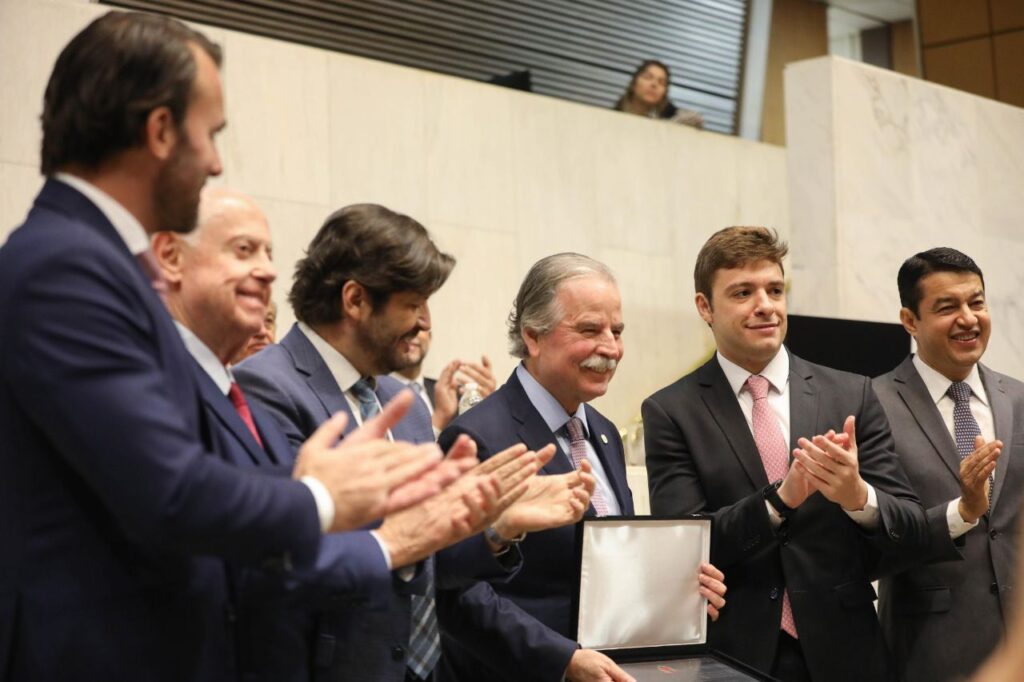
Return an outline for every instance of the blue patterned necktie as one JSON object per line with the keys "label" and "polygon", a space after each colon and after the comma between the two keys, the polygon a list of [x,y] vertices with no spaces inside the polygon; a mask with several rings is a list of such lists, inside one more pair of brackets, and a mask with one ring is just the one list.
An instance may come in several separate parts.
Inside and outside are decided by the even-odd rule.
{"label": "blue patterned necktie", "polygon": [[[957,450],[961,460],[970,455],[975,450],[975,438],[982,433],[980,428],[970,409],[970,398],[972,394],[972,390],[966,382],[958,381],[952,382],[946,393],[954,400],[953,420],[954,424],[954,434]],[[988,498],[991,502],[994,487],[994,471],[989,478]]]}
{"label": "blue patterned necktie", "polygon": [[[427,589],[425,595],[411,595],[411,632],[408,645],[407,668],[420,679],[427,679],[439,660],[441,649],[434,594],[433,557],[423,561],[423,569],[426,573]],[[351,391],[359,403],[361,418],[364,423],[379,413],[381,409],[375,390],[375,383],[372,378],[362,378],[352,386]]]}

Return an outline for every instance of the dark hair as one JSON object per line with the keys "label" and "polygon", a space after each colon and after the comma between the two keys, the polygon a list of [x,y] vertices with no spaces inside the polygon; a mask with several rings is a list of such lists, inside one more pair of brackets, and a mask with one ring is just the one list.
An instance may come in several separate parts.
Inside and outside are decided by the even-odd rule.
{"label": "dark hair", "polygon": [[334,323],[341,319],[340,293],[346,281],[355,280],[367,290],[375,309],[386,302],[391,294],[410,290],[428,297],[443,285],[455,264],[455,258],[438,250],[424,227],[414,219],[374,204],[357,204],[340,209],[329,217],[313,239],[304,256],[297,264],[289,299],[297,319],[309,325]]}
{"label": "dark hair", "polygon": [[[656,66],[662,69],[666,75],[666,91],[662,99],[655,107],[655,112],[659,118],[669,117],[676,112],[676,108],[670,101],[668,97],[668,87],[671,82],[671,73],[667,65],[658,60],[649,59],[642,62],[633,74],[626,90],[616,103],[614,109],[621,111],[631,111],[628,107],[635,97],[635,85],[640,75],[650,66]],[[670,109],[673,113],[666,116],[666,112]]]}
{"label": "dark hair", "polygon": [[711,301],[713,277],[717,270],[741,267],[765,259],[778,265],[784,271],[782,261],[788,252],[788,245],[779,239],[776,231],[763,227],[734,226],[725,228],[712,235],[703,246],[698,255],[694,272],[695,290]]}
{"label": "dark hair", "polygon": [[140,13],[110,12],[92,22],[71,40],[58,57],[45,91],[42,118],[43,137],[41,155],[41,171],[48,176],[71,162],[93,169],[118,152],[135,147],[143,140],[145,120],[155,108],[167,106],[176,124],[181,125],[189,102],[197,69],[190,45],[200,47],[220,66],[221,49],[200,33],[169,17]]}
{"label": "dark hair", "polygon": [[959,251],[948,247],[939,247],[918,253],[906,260],[898,271],[897,282],[901,305],[912,311],[915,317],[919,317],[919,306],[922,295],[920,281],[928,275],[937,272],[974,273],[980,278],[984,289],[984,278],[981,270],[973,259]]}

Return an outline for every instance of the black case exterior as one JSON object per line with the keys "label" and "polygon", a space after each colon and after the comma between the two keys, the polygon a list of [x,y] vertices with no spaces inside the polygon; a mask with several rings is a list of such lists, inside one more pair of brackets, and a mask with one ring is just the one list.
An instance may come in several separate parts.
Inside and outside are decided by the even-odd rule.
{"label": "black case exterior", "polygon": [[[770,682],[775,679],[713,649],[706,642],[701,644],[601,649],[604,654],[621,665],[645,662],[663,662],[667,664],[673,661],[699,659],[709,659],[735,673],[733,677],[724,677],[717,671],[713,678],[716,682],[762,680]],[[578,639],[584,535],[584,529],[587,524],[626,523],[636,521],[638,525],[652,521],[677,521],[684,523],[707,522],[709,534],[712,521],[711,515],[697,514],[679,517],[661,516],[624,516],[585,518],[576,525],[575,544],[576,569],[575,586],[572,596],[574,638]],[[636,557],[637,562],[648,557]],[[705,556],[704,562],[710,557]]]}

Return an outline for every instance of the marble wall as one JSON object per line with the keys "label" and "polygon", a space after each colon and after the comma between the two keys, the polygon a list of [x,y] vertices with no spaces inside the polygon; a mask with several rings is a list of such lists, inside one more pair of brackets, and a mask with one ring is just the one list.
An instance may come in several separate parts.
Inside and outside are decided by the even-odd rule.
{"label": "marble wall", "polygon": [[[352,202],[378,202],[417,217],[460,262],[447,285],[431,300],[436,340],[426,368],[435,373],[447,359],[489,353],[501,380],[515,365],[505,350],[504,321],[522,276],[537,258],[562,250],[582,251],[606,262],[618,275],[624,303],[626,357],[609,394],[595,405],[621,425],[638,416],[641,399],[695,366],[712,349],[710,336],[693,309],[691,272],[697,250],[711,232],[729,224],[762,223],[789,234],[785,151],[780,148],[449,77],[217,29],[203,29],[226,49],[224,77],[229,125],[219,140],[226,170],[220,181],[254,195],[270,217],[281,278],[274,293],[285,330],[293,318],[284,301],[293,265],[324,218],[334,209]],[[0,240],[22,219],[38,186],[39,115],[43,88],[57,53],[72,35],[106,8],[76,0],[0,0],[0,187]]]}
{"label": "marble wall", "polygon": [[843,59],[826,57],[791,64],[786,71],[787,146],[792,235],[793,284],[790,309],[803,314],[889,322],[898,321],[899,301],[895,280],[900,263],[912,254],[936,246],[952,246],[973,257],[985,273],[994,329],[985,362],[997,370],[1024,378],[1024,308],[1016,292],[1024,283],[1020,261],[1024,253],[1024,231],[1020,226],[1019,204],[1024,181],[1024,109]]}

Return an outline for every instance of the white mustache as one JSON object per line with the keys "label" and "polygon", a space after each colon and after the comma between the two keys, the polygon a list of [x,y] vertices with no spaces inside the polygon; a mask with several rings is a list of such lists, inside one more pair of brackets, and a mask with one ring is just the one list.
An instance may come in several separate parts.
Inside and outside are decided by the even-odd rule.
{"label": "white mustache", "polygon": [[614,370],[617,366],[617,360],[614,358],[610,358],[598,355],[592,355],[580,363],[581,367],[591,370],[601,372],[608,372]]}

